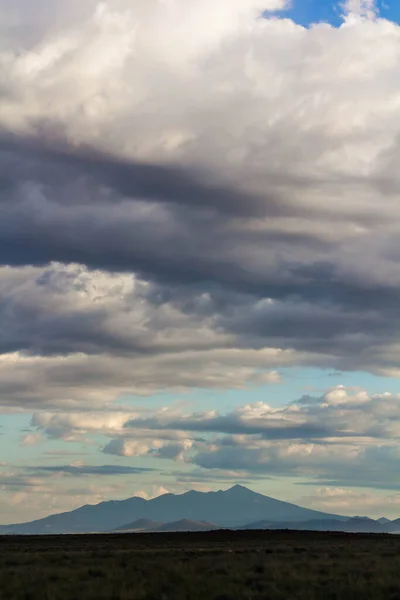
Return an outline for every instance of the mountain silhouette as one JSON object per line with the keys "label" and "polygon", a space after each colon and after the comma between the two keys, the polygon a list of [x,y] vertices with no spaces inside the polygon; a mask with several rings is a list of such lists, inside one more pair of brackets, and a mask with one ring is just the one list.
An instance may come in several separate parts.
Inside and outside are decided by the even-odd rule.
{"label": "mountain silhouette", "polygon": [[0,526],[0,534],[48,534],[106,532],[131,524],[139,519],[145,519],[165,523],[170,523],[186,519],[192,521],[212,523],[221,527],[239,527],[255,521],[280,522],[284,521],[290,523],[315,519],[346,519],[337,515],[333,515],[305,508],[260,494],[240,485],[236,485],[226,491],[206,492],[190,491],[180,495],[166,494],[150,500],[135,497],[120,501],[108,501],[95,505],[86,505],[72,511],[54,515],[26,523],[12,525]]}

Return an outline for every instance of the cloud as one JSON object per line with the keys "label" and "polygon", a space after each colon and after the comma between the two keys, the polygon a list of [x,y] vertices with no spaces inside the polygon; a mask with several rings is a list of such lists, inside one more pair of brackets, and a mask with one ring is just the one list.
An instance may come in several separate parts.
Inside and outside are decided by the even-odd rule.
{"label": "cloud", "polygon": [[[102,473],[96,472],[92,477],[90,472],[86,477],[82,477],[78,474],[65,474],[61,471],[36,473],[31,469],[12,467],[8,465],[0,465],[0,488],[1,492],[0,503],[2,518],[2,524],[9,523],[23,522],[74,509],[85,504],[96,504],[103,501],[117,498],[122,499],[134,494],[128,482],[117,480],[114,476],[112,484],[107,485],[104,478],[101,483],[95,479]],[[141,485],[145,483],[135,476],[135,482]],[[78,477],[78,482],[85,485],[75,485],[74,477]]]}
{"label": "cloud", "polygon": [[[1,66],[4,82],[0,105],[0,165],[2,220],[0,227],[0,253],[12,267],[0,269],[0,321],[5,323],[0,352],[44,356],[43,371],[49,358],[67,356],[81,372],[88,354],[94,370],[104,371],[105,356],[111,357],[106,373],[113,372],[113,356],[141,357],[135,371],[143,372],[143,354],[148,353],[148,378],[154,389],[184,386],[244,386],[252,375],[248,371],[218,378],[201,370],[197,382],[186,362],[175,361],[168,378],[154,376],[161,369],[153,354],[189,351],[278,349],[292,352],[290,363],[368,371],[388,375],[398,375],[398,314],[400,275],[397,264],[397,87],[399,26],[377,17],[372,2],[347,2],[345,25],[336,29],[320,23],[306,30],[287,19],[259,18],[262,10],[283,9],[285,2],[190,3],[132,2],[112,0],[98,4],[59,3],[57,11],[43,0],[33,16],[20,0],[12,10],[4,8]],[[120,392],[110,376],[109,396]],[[182,27],[178,36],[174,24],[178,12]],[[136,386],[140,391],[152,387],[144,381]],[[14,393],[13,405],[25,402]],[[100,284],[101,301],[93,291]],[[76,94],[67,93],[73,80]]]}
{"label": "cloud", "polygon": [[367,514],[378,518],[385,516],[397,518],[400,510],[400,495],[395,493],[383,495],[375,492],[362,492],[349,489],[322,487],[316,489],[315,493],[309,496],[304,496],[302,499],[303,504],[321,510],[339,514],[356,515],[363,515]]}
{"label": "cloud", "polygon": [[169,475],[173,476],[177,482],[185,484],[193,490],[197,483],[211,484],[209,485],[224,483],[248,485],[259,479],[260,480],[264,481],[269,478],[264,475],[259,475],[252,473],[250,475],[246,472],[236,471],[197,469],[191,469],[190,472],[174,471],[169,473]]}
{"label": "cloud", "polygon": [[400,410],[400,396],[391,393],[369,394],[366,390],[349,388],[339,385],[328,390],[321,396],[303,396],[296,401],[280,407],[272,407],[262,402],[241,406],[230,412],[220,413],[215,410],[194,413],[186,412],[184,407],[177,405],[154,409],[147,408],[131,413],[83,413],[41,412],[34,416],[32,423],[42,435],[75,441],[85,435],[87,443],[93,443],[101,435],[106,441],[99,446],[104,454],[125,457],[143,457],[183,463],[189,471],[180,473],[189,481],[202,480],[212,482],[220,475],[231,480],[245,480],[288,477],[297,483],[334,487],[358,487],[398,490],[399,466]]}
{"label": "cloud", "polygon": [[[228,433],[222,416],[220,431],[226,435],[217,435],[205,443],[198,443],[190,459],[195,465],[205,469],[238,470],[244,472],[280,477],[285,476],[310,485],[318,484],[333,487],[353,486],[382,489],[398,489],[399,465],[400,400],[398,396],[390,394],[370,395],[362,390],[352,392],[340,385],[320,397],[304,397],[298,402],[279,409],[271,409],[260,404],[239,409],[236,415],[226,415],[226,423],[236,422],[236,434]],[[208,421],[199,416],[197,429],[206,430]],[[293,435],[293,429],[300,423],[304,426]],[[313,433],[310,424],[320,425]],[[254,422],[259,430],[251,432]],[[279,435],[269,433],[278,429]]]}
{"label": "cloud", "polygon": [[[272,408],[267,404],[260,402],[236,408],[233,412],[222,415],[215,410],[191,415],[177,415],[174,410],[169,411],[165,409],[153,415],[128,420],[124,425],[125,429],[170,430],[176,430],[184,432],[222,433],[232,436],[258,436],[266,440],[308,440],[312,441],[345,439],[397,439],[400,435],[400,396],[389,394],[370,395],[364,390],[353,391],[340,385],[333,388],[320,397],[304,396],[297,402],[278,408]],[[244,438],[232,437],[227,439],[240,440]]]}
{"label": "cloud", "polygon": [[[92,271],[82,265],[53,263],[47,267],[0,267],[0,322],[3,334],[0,344],[0,381],[3,391],[0,403],[5,407],[32,409],[48,406],[105,408],[124,392],[145,395],[167,389],[179,390],[197,387],[238,389],[268,383],[279,383],[279,368],[296,365],[313,365],[342,368],[368,368],[377,373],[395,369],[397,347],[395,322],[389,318],[394,310],[394,296],[381,315],[371,307],[363,310],[355,303],[351,315],[327,306],[315,307],[311,302],[260,300],[246,294],[232,295],[220,289],[209,292],[159,286],[131,274]],[[386,336],[386,347],[381,346]]]}
{"label": "cloud", "polygon": [[371,20],[375,18],[378,14],[378,10],[376,4],[376,0],[347,0],[343,3],[343,7],[345,11],[345,16],[346,22],[353,22],[358,19],[367,20]]}
{"label": "cloud", "polygon": [[32,446],[38,444],[42,439],[42,438],[41,434],[29,433],[27,433],[21,437],[21,441],[20,442],[22,446]]}
{"label": "cloud", "polygon": [[11,469],[7,467],[7,470],[2,469],[0,475],[0,488],[2,492],[13,491],[19,491],[25,488],[40,490],[45,486],[45,482],[42,478],[33,476],[27,476]]}
{"label": "cloud", "polygon": [[138,436],[139,439],[131,439],[117,438],[112,440],[102,448],[105,454],[128,457],[137,456],[153,456],[164,459],[174,460],[176,461],[185,459],[185,454],[194,446],[194,441],[190,439],[185,439],[174,441],[168,441],[168,437],[175,437],[179,438],[179,434],[167,436],[155,439],[151,437],[151,432],[147,431]]}
{"label": "cloud", "polygon": [[169,490],[161,486],[159,486],[153,485],[155,486],[151,486],[151,488],[149,492],[145,491],[146,490],[141,490],[135,493],[135,497],[140,497],[145,499],[148,500],[164,495],[170,493]]}
{"label": "cloud", "polygon": [[[1,402],[4,406],[35,407],[40,405],[79,406],[109,404],[121,393],[146,394],[167,388],[178,389],[193,387],[243,387],[279,381],[278,366],[292,363],[292,355],[273,349],[238,348],[235,336],[223,332],[214,326],[214,315],[201,310],[197,316],[167,298],[161,299],[150,284],[132,275],[92,271],[82,266],[53,263],[44,269],[36,267],[0,268],[0,322],[3,334],[0,344],[0,379],[3,391]],[[204,306],[209,301],[204,295]]]}
{"label": "cloud", "polygon": [[106,476],[129,475],[142,475],[145,473],[153,471],[153,469],[147,468],[143,468],[120,465],[61,465],[41,466],[38,465],[29,469],[38,473],[47,473],[51,474],[54,473],[58,474],[62,473],[75,476],[87,475]]}
{"label": "cloud", "polygon": [[227,470],[234,469],[251,474],[264,474],[275,479],[283,477],[292,478],[293,482],[303,485],[315,486],[372,488],[386,490],[399,490],[399,453],[398,444],[389,442],[380,445],[367,447],[362,445],[352,444],[337,445],[333,447],[328,445],[286,441],[278,443],[261,445],[253,443],[231,446],[216,444],[197,453],[193,461],[198,466],[204,469],[220,469]]}
{"label": "cloud", "polygon": [[[174,353],[149,360],[149,357],[134,360],[106,355],[90,357],[80,354],[41,358],[12,354],[0,356],[0,384],[2,388],[1,405],[14,412],[19,409],[30,410],[52,408],[60,408],[72,410],[80,410],[113,408],[113,403],[117,396],[124,394],[149,395],[169,389],[181,392],[191,388],[244,389],[257,383],[259,374],[277,363],[290,362],[292,357],[289,352],[286,356],[286,362],[280,351],[237,351],[233,349],[221,350],[221,351]],[[276,383],[276,373],[271,373],[271,380]],[[262,382],[267,382],[269,377],[263,377]],[[136,371],[131,370],[134,364]]]}

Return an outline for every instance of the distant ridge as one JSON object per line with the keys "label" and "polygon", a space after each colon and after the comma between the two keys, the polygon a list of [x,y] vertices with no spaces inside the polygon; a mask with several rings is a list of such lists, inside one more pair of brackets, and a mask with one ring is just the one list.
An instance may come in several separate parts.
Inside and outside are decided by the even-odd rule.
{"label": "distant ridge", "polygon": [[289,522],[281,522],[261,521],[250,523],[240,529],[259,530],[263,529],[276,530],[285,530],[289,529],[293,530],[314,531],[339,531],[353,533],[390,533],[389,528],[387,526],[367,517],[352,517],[344,520],[332,519],[319,519],[300,521],[295,523]]}
{"label": "distant ridge", "polygon": [[233,528],[240,527],[252,522],[264,520],[270,522],[293,522],[322,519],[345,520],[345,517],[325,513],[305,508],[260,494],[240,485],[237,485],[225,491],[207,492],[190,491],[180,495],[168,494],[149,500],[135,497],[120,501],[109,501],[94,505],[86,505],[72,511],[54,515],[39,520],[20,524],[0,526],[0,534],[54,534],[107,532],[129,526],[142,519],[156,522],[169,523],[185,520],[203,522],[225,528]]}
{"label": "distant ridge", "polygon": [[163,525],[163,523],[154,521],[149,519],[142,518],[135,521],[126,525],[117,528],[113,531],[130,532],[138,532],[151,530]]}
{"label": "distant ridge", "polygon": [[[397,533],[400,528],[400,521],[398,525],[392,525],[389,519],[384,518],[382,523],[378,520],[374,520],[368,517],[360,517],[356,516],[342,520],[333,518],[327,519],[318,519],[295,522],[273,522],[264,520],[250,523],[243,526],[227,528],[233,530],[287,530],[316,531],[325,532],[332,531],[354,533]],[[141,520],[137,522],[118,529],[118,531],[129,533],[154,532],[203,531],[210,531],[222,528],[214,524],[194,521],[185,519],[172,523],[155,524],[151,521]],[[135,524],[140,524],[140,528]]]}
{"label": "distant ridge", "polygon": [[217,525],[205,522],[199,522],[186,519],[184,519],[171,523],[167,523],[160,525],[148,530],[150,532],[176,532],[181,531],[183,532],[208,531],[219,529]]}

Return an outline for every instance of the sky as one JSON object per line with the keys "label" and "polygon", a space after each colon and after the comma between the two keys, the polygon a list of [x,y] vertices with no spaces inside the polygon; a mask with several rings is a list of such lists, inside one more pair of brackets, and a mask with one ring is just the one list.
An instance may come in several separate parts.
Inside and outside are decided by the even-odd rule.
{"label": "sky", "polygon": [[283,0],[53,0],[0,0],[0,523],[20,522],[110,499],[223,489],[240,483],[262,493],[327,512],[400,517],[400,269],[399,265],[400,13],[399,2]]}

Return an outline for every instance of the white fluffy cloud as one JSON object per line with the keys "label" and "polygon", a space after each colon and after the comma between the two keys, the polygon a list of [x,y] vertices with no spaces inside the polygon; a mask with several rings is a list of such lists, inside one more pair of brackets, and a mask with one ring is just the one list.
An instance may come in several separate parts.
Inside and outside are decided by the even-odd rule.
{"label": "white fluffy cloud", "polygon": [[377,16],[378,12],[375,0],[346,0],[343,4],[346,20],[351,22],[355,19],[362,19],[369,20],[373,19]]}

